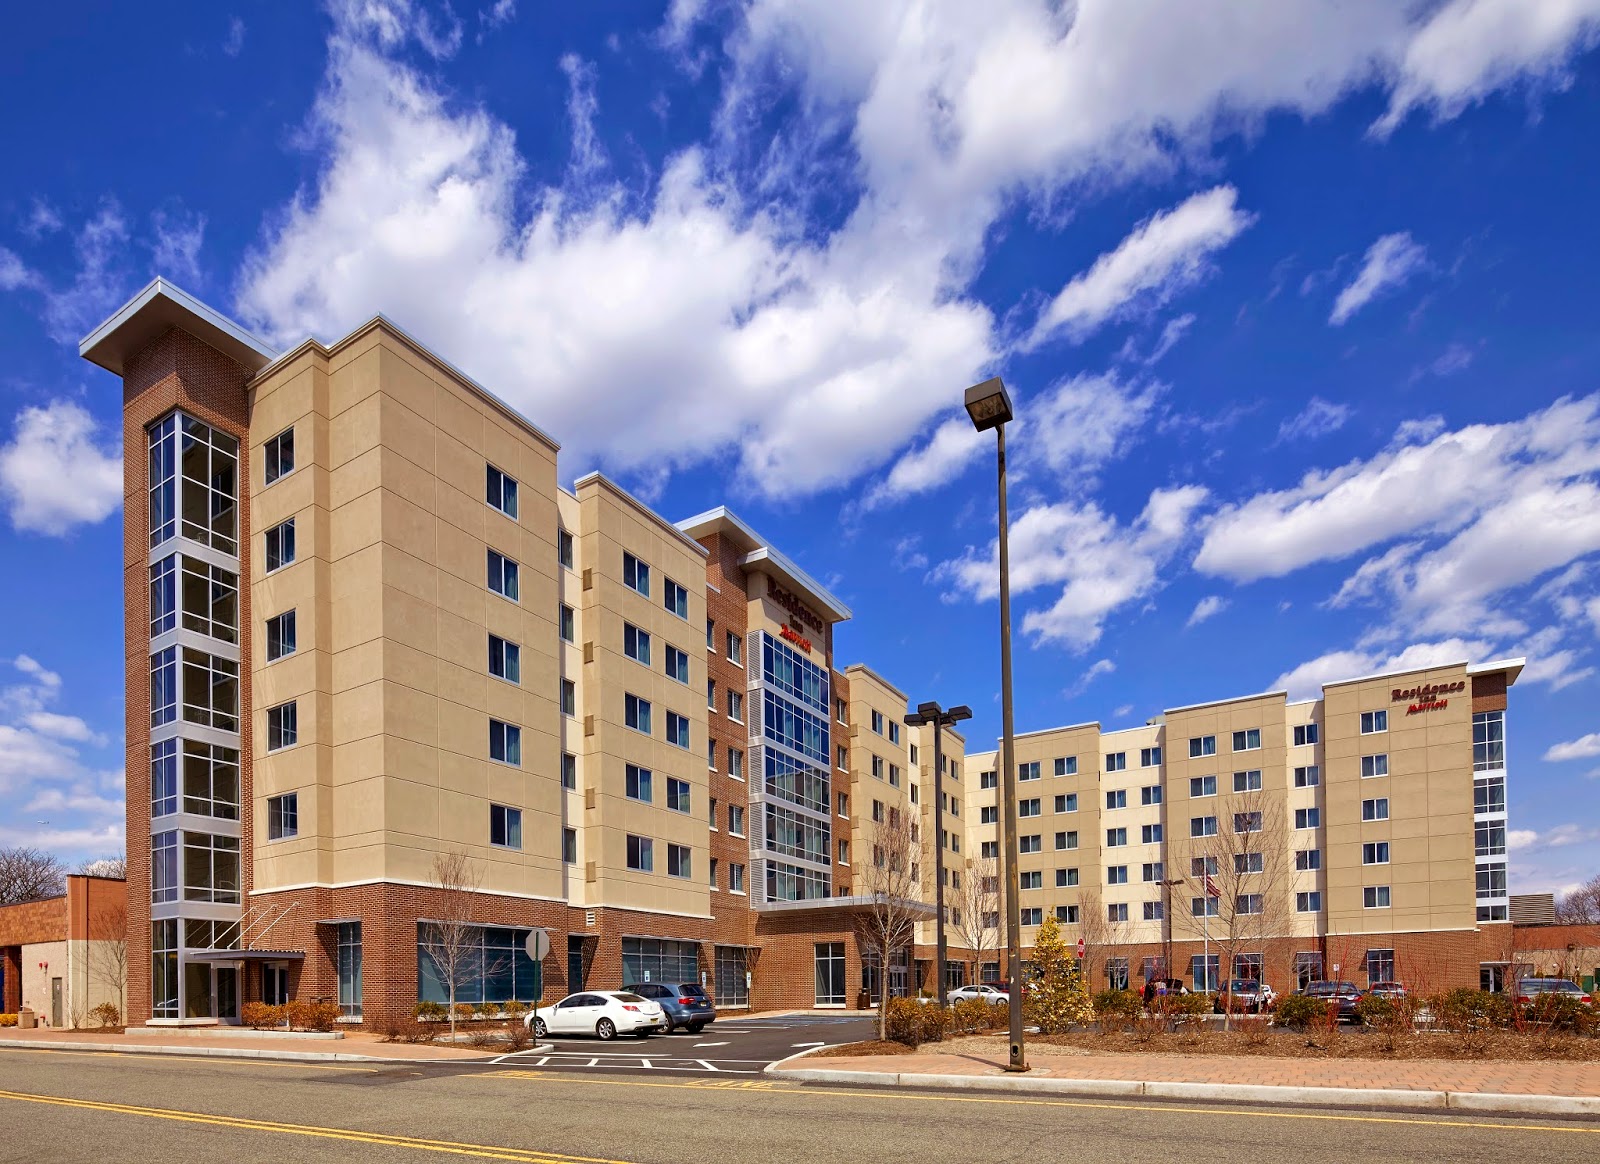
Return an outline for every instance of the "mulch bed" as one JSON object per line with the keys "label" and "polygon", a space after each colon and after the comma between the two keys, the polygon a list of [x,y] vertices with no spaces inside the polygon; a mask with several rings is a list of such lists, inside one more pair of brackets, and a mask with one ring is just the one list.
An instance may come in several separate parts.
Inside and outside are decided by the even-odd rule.
{"label": "mulch bed", "polygon": [[[886,1040],[871,1040],[818,1049],[806,1058],[826,1057],[873,1056],[905,1055],[914,1053],[917,1049],[896,1041]],[[937,1049],[935,1045],[930,1045],[930,1050]]]}

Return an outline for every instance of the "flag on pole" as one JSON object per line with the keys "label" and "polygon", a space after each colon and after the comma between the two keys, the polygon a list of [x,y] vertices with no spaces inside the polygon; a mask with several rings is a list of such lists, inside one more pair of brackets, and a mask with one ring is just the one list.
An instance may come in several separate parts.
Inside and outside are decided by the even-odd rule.
{"label": "flag on pole", "polygon": [[1220,898],[1221,894],[1211,875],[1207,873],[1205,879],[1205,891],[1207,896],[1211,897]]}

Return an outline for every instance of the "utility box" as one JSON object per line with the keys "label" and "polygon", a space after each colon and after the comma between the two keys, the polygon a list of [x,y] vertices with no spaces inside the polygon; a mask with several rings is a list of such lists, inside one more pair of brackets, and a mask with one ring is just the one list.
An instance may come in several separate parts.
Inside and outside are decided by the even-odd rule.
{"label": "utility box", "polygon": [[38,1026],[35,1013],[30,1007],[22,1007],[18,1013],[18,1020],[17,1025],[19,1029],[34,1029]]}

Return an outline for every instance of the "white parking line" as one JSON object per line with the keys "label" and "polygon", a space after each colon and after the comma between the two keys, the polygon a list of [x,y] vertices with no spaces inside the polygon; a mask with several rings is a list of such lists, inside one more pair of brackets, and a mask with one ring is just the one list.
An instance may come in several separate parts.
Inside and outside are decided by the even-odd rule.
{"label": "white parking line", "polygon": [[726,1042],[703,1042],[694,1044],[694,1048],[704,1048],[730,1045]]}
{"label": "white parking line", "polygon": [[805,1048],[820,1047],[826,1045],[822,1042],[804,1042],[790,1045],[794,1048]]}
{"label": "white parking line", "polygon": [[709,1071],[720,1073],[720,1069],[716,1067],[711,1063],[703,1059],[697,1061]]}

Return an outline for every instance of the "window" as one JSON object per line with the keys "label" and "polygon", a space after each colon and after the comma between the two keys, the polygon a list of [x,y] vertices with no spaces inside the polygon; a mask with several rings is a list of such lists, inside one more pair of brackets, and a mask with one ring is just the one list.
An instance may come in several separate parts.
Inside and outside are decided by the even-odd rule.
{"label": "window", "polygon": [[1260,791],[1262,787],[1262,774],[1260,769],[1233,773],[1233,790],[1237,793],[1253,791]]}
{"label": "window", "polygon": [[1385,776],[1389,774],[1388,759],[1387,754],[1376,754],[1361,756],[1361,774],[1364,778]]}
{"label": "window", "polygon": [[1257,750],[1261,748],[1260,729],[1248,729],[1243,731],[1236,731],[1232,733],[1232,751]]}
{"label": "window", "polygon": [[650,702],[630,693],[625,693],[625,726],[649,735],[651,731],[652,706]]}
{"label": "window", "polygon": [[157,817],[177,813],[179,804],[177,746],[177,740],[167,740],[151,746],[151,816]]}
{"label": "window", "polygon": [[1042,888],[1042,871],[1022,871],[1019,875],[1019,882],[1021,890],[1036,890]]}
{"label": "window", "polygon": [[1315,722],[1301,725],[1296,725],[1293,729],[1293,742],[1295,746],[1315,745],[1319,738],[1319,726]]}
{"label": "window", "polygon": [[999,841],[982,841],[980,848],[980,854],[982,858],[998,860],[999,855]]}
{"label": "window", "polygon": [[1080,917],[1080,907],[1074,903],[1073,905],[1058,905],[1055,910],[1055,915],[1058,921],[1067,924],[1078,924]]}
{"label": "window", "polygon": [[1057,795],[1054,799],[1054,812],[1059,813],[1069,813],[1077,811],[1077,793]]}
{"label": "window", "polygon": [[575,828],[565,827],[562,832],[562,857],[565,864],[573,865],[577,864],[577,833]]}
{"label": "window", "polygon": [[1484,771],[1504,767],[1504,712],[1499,710],[1473,713],[1473,735],[1474,771]]}
{"label": "window", "polygon": [[1147,862],[1142,865],[1142,882],[1158,882],[1164,879],[1164,862]]}
{"label": "window", "polygon": [[687,814],[691,812],[691,786],[689,782],[670,776],[667,780],[667,799],[666,806],[670,810]]}
{"label": "window", "polygon": [[240,841],[236,838],[184,831],[182,838],[183,899],[187,901],[237,905],[240,901]]}
{"label": "window", "polygon": [[898,765],[892,764],[888,764],[888,781],[891,786],[896,787],[900,787],[900,781],[901,771]]}
{"label": "window", "polygon": [[1142,916],[1144,921],[1160,921],[1164,919],[1164,913],[1163,902],[1159,901],[1149,901],[1142,903]]}
{"label": "window", "polygon": [[643,872],[653,872],[653,839],[629,834],[626,837],[626,864],[628,869]]}
{"label": "window", "polygon": [[488,505],[514,520],[518,518],[517,481],[492,465],[486,465],[486,498]]}
{"label": "window", "polygon": [[1042,838],[1040,834],[1031,834],[1019,837],[1019,853],[1026,854],[1039,853],[1042,849]]}
{"label": "window", "polygon": [[690,720],[686,717],[669,710],[666,715],[666,737],[668,743],[686,749],[690,747]]}
{"label": "window", "polygon": [[1216,755],[1216,740],[1215,736],[1190,737],[1189,744],[1190,759]]}
{"label": "window", "polygon": [[560,686],[560,702],[562,714],[569,716],[576,716],[575,681],[568,679],[562,679]]}
{"label": "window", "polygon": [[1503,776],[1480,777],[1475,780],[1474,791],[1474,807],[1477,814],[1505,813],[1506,809],[1505,790],[1505,781]]}
{"label": "window", "polygon": [[738,805],[728,805],[728,831],[732,836],[745,836],[745,808]]}
{"label": "window", "polygon": [[1149,844],[1161,843],[1163,839],[1163,825],[1158,824],[1146,824],[1141,827],[1142,843]]}
{"label": "window", "polygon": [[1105,793],[1106,809],[1111,810],[1120,809],[1126,807],[1126,790],[1110,790]]}
{"label": "window", "polygon": [[292,427],[265,442],[264,447],[264,485],[270,485],[293,470],[295,464],[294,453],[294,431]]}
{"label": "window", "polygon": [[1502,862],[1484,864],[1476,869],[1476,896],[1480,898],[1490,898],[1505,897],[1507,893],[1507,865]]}
{"label": "window", "polygon": [[848,770],[848,747],[842,743],[836,746],[836,761],[837,767],[841,770]]}
{"label": "window", "polygon": [[1040,780],[1040,762],[1019,763],[1018,768],[1018,781]]}
{"label": "window", "polygon": [[265,531],[265,572],[270,573],[292,563],[296,557],[295,534],[295,520],[291,518]]}
{"label": "window", "polygon": [[1295,854],[1295,866],[1298,871],[1314,871],[1321,868],[1321,858],[1320,849],[1308,849],[1306,850],[1297,850]]}
{"label": "window", "polygon": [[514,849],[522,849],[522,809],[490,804],[490,845]]}
{"label": "window", "polygon": [[1191,858],[1191,876],[1195,877],[1210,876],[1216,875],[1220,869],[1219,858],[1215,856],[1206,856]]}
{"label": "window", "polygon": [[1127,845],[1127,832],[1126,828],[1113,828],[1106,831],[1106,843],[1107,847],[1122,847]]}
{"label": "window", "polygon": [[1389,803],[1388,798],[1365,799],[1362,803],[1362,820],[1367,821],[1385,820],[1389,819]]}
{"label": "window", "polygon": [[1372,909],[1377,908],[1389,908],[1391,903],[1390,898],[1390,886],[1368,886],[1363,888],[1363,902],[1364,908]]}
{"label": "window", "polygon": [[492,719],[489,722],[489,751],[491,760],[514,766],[521,766],[521,727]]}
{"label": "window", "polygon": [[706,648],[709,650],[715,650],[715,623],[713,619],[708,618],[706,621]]}
{"label": "window", "polygon": [[1018,801],[1018,817],[1036,817],[1041,815],[1041,802],[1039,798],[1034,798]]}
{"label": "window", "polygon": [[1320,808],[1316,807],[1296,808],[1295,813],[1295,826],[1296,830],[1305,829],[1314,829],[1320,827]]}
{"label": "window", "polygon": [[1041,925],[1043,921],[1043,907],[1027,907],[1020,910],[1020,924],[1024,926],[1034,926]]}
{"label": "window", "polygon": [[1234,853],[1233,858],[1233,863],[1236,874],[1241,875],[1260,873],[1264,872],[1264,852],[1252,852]]}
{"label": "window", "polygon": [[266,659],[270,662],[294,653],[296,649],[296,612],[291,610],[266,620]]}
{"label": "window", "polygon": [[1055,870],[1055,883],[1057,887],[1073,887],[1079,885],[1079,870],[1075,867],[1072,868],[1059,868]]}
{"label": "window", "polygon": [[727,765],[729,777],[736,780],[743,781],[744,777],[744,754],[742,750],[729,748],[727,752]]}
{"label": "window", "polygon": [[997,787],[997,772],[992,770],[980,772],[980,790],[993,789]]}
{"label": "window", "polygon": [[[726,652],[728,660],[736,665],[742,665],[743,661],[742,650],[742,637],[730,631],[726,635]],[[842,700],[839,705],[842,709]]]}
{"label": "window", "polygon": [[1216,776],[1214,775],[1189,778],[1190,798],[1199,798],[1217,795]]}
{"label": "window", "polygon": [[847,705],[845,700],[841,698],[835,698],[834,702],[835,706],[835,715],[838,721],[843,724],[848,722],[847,713]]}
{"label": "window", "polygon": [[570,789],[576,789],[576,758],[574,754],[563,752],[561,759],[561,783],[563,788]]}
{"label": "window", "polygon": [[742,693],[730,690],[727,694],[727,717],[735,722],[743,722],[743,709],[744,697]]}
{"label": "window", "polygon": [[650,769],[631,764],[625,764],[625,797],[647,803],[653,802],[653,773]]}
{"label": "window", "polygon": [[295,745],[297,741],[297,703],[292,701],[267,710],[267,751],[270,752]]}
{"label": "window", "polygon": [[891,743],[899,744],[900,740],[900,723],[892,720],[888,724],[888,736]]}
{"label": "window", "polygon": [[179,891],[178,872],[178,832],[166,831],[154,835],[152,839],[152,903],[172,902],[177,900]]}
{"label": "window", "polygon": [[850,862],[849,840],[841,839],[837,841],[837,863],[848,866]]}
{"label": "window", "polygon": [[872,731],[877,734],[883,735],[885,730],[885,717],[881,712],[874,710],[870,710],[870,726]]}
{"label": "window", "polygon": [[[1127,903],[1113,903],[1107,905],[1107,920],[1111,923],[1122,923],[1128,921],[1129,912]],[[1108,959],[1108,973],[1112,973],[1114,965],[1121,962],[1121,977],[1126,978],[1127,970],[1126,959]]]}
{"label": "window", "polygon": [[729,878],[729,891],[736,893],[744,893],[746,889],[746,866],[741,863],[730,863],[728,868]]}
{"label": "window", "polygon": [[1218,831],[1218,819],[1214,816],[1191,817],[1191,838],[1215,836]]}
{"label": "window", "polygon": [[669,578],[664,578],[663,593],[663,604],[665,609],[681,618],[688,619],[688,590]]}
{"label": "window", "polygon": [[651,663],[651,637],[649,633],[629,623],[624,624],[623,646],[624,654],[635,661],[647,666]]}
{"label": "window", "polygon": [[238,663],[184,646],[181,652],[181,714],[184,721],[225,731],[235,731],[238,727]]}
{"label": "window", "polygon": [[707,749],[707,754],[708,770],[716,771],[717,744],[715,740],[708,738]]}
{"label": "window", "polygon": [[520,683],[520,646],[491,634],[488,638],[488,668],[491,675],[511,683]]}
{"label": "window", "polygon": [[1054,760],[1054,775],[1058,777],[1078,774],[1077,756],[1058,758]]}
{"label": "window", "polygon": [[1500,856],[1506,854],[1506,824],[1502,821],[1475,821],[1475,852],[1477,856]]}
{"label": "window", "polygon": [[1256,894],[1240,894],[1235,897],[1235,914],[1240,915],[1259,915],[1264,913],[1264,894],[1254,893]]}
{"label": "window", "polygon": [[1106,766],[1105,770],[1109,772],[1126,770],[1126,752],[1119,752],[1114,753],[1106,754],[1105,758]]}
{"label": "window", "polygon": [[1163,787],[1159,785],[1143,786],[1140,790],[1142,806],[1158,805],[1163,802]]}
{"label": "window", "polygon": [[667,872],[669,876],[685,879],[692,878],[691,847],[672,843],[667,844]]}
{"label": "window", "polygon": [[1320,785],[1320,774],[1319,767],[1315,765],[1294,768],[1294,787],[1314,787]]}
{"label": "window", "polygon": [[1395,978],[1395,951],[1391,949],[1371,949],[1366,952],[1366,969],[1369,985],[1381,982],[1392,982]]}
{"label": "window", "polygon": [[1361,713],[1360,733],[1364,735],[1384,732],[1388,730],[1387,710],[1379,710]]}
{"label": "window", "polygon": [[298,835],[298,803],[297,792],[267,798],[268,815],[268,841],[292,838]]}
{"label": "window", "polygon": [[175,628],[177,615],[176,578],[178,555],[171,555],[151,565],[150,570],[150,636],[154,638]]}
{"label": "window", "polygon": [[1059,832],[1055,833],[1055,849],[1060,850],[1070,850],[1079,848],[1079,836],[1077,830]]}
{"label": "window", "polygon": [[885,819],[884,806],[881,800],[874,799],[872,803],[872,821],[882,823]]}
{"label": "window", "polygon": [[1140,766],[1146,768],[1161,765],[1161,747],[1142,748],[1140,754]]}
{"label": "window", "polygon": [[1363,864],[1367,865],[1384,864],[1390,863],[1390,842],[1369,842],[1363,844]]}
{"label": "window", "polygon": [[1191,915],[1195,917],[1215,917],[1220,915],[1220,898],[1205,895],[1191,898]]}
{"label": "window", "polygon": [[1296,912],[1307,913],[1321,912],[1322,907],[1322,895],[1320,891],[1301,891],[1296,893]]}
{"label": "window", "polygon": [[490,591],[498,594],[514,602],[519,601],[519,564],[490,548],[487,552],[487,586]]}
{"label": "window", "polygon": [[573,535],[565,529],[557,529],[557,543],[558,561],[561,566],[570,569],[574,567],[574,542]]}
{"label": "window", "polygon": [[646,598],[650,595],[650,566],[639,560],[629,553],[624,552],[623,557],[623,584]]}
{"label": "window", "polygon": [[1235,834],[1242,834],[1260,832],[1263,827],[1263,813],[1259,810],[1233,813],[1233,830]]}
{"label": "window", "polygon": [[1107,884],[1114,885],[1128,884],[1128,867],[1124,865],[1107,866]]}
{"label": "window", "polygon": [[362,1014],[362,922],[339,922],[336,927],[336,962],[338,1001],[341,1017],[360,1018]]}
{"label": "window", "polygon": [[575,642],[575,614],[572,607],[562,603],[559,607],[558,620],[558,632],[562,641],[570,643]]}

